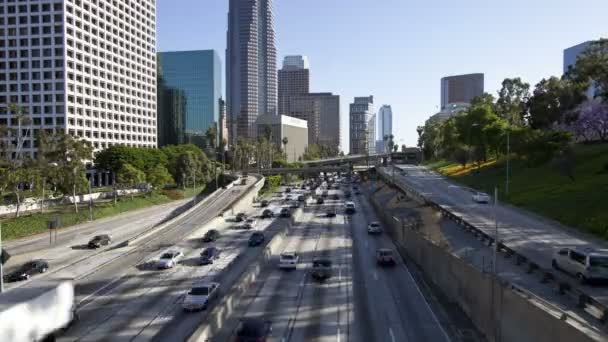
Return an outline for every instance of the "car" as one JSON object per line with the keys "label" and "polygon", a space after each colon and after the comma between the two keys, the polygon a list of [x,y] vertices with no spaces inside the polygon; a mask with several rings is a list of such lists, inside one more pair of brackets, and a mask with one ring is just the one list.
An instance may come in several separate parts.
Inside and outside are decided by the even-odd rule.
{"label": "car", "polygon": [[299,258],[298,254],[295,252],[285,252],[280,254],[279,260],[279,264],[278,265],[280,269],[296,269]]}
{"label": "car", "polygon": [[218,290],[220,284],[215,282],[210,282],[198,281],[193,284],[191,289],[186,293],[183,300],[182,305],[185,311],[189,311],[204,310],[208,307],[210,301],[211,301],[217,296]]}
{"label": "car", "polygon": [[291,217],[291,212],[289,208],[282,208],[280,211],[280,217],[285,218]]}
{"label": "car", "polygon": [[202,238],[203,242],[212,242],[217,240],[220,236],[219,232],[215,229],[209,229]]}
{"label": "car", "polygon": [[274,214],[272,210],[270,209],[265,209],[262,213],[260,217],[264,219],[266,218],[270,218],[274,217]]}
{"label": "car", "polygon": [[285,191],[285,193],[291,193],[292,189],[289,187],[287,187]]}
{"label": "car", "polygon": [[249,238],[248,243],[249,246],[252,247],[261,245],[265,240],[265,236],[263,232],[259,231],[255,231],[257,232],[253,232]]}
{"label": "car", "polygon": [[269,201],[267,200],[263,200],[260,202],[260,206],[263,207],[267,207],[269,205]]}
{"label": "car", "polygon": [[324,199],[322,197],[318,197],[316,203],[319,204],[324,204]]}
{"label": "car", "polygon": [[358,196],[361,195],[361,192],[357,190],[353,193]]}
{"label": "car", "polygon": [[328,197],[328,191],[326,190],[325,189],[322,193],[322,197]]}
{"label": "car", "polygon": [[376,221],[373,222],[372,222],[368,225],[367,230],[368,234],[380,234],[382,233],[382,229],[380,223]]}
{"label": "car", "polygon": [[242,185],[246,185],[247,183],[247,176],[243,176],[245,177],[241,178],[240,183]]}
{"label": "car", "polygon": [[346,202],[345,205],[345,212],[348,214],[354,214],[356,211],[356,207],[354,202]]}
{"label": "car", "polygon": [[576,247],[573,248],[568,247],[557,249],[554,253],[552,263],[553,268],[560,270],[576,277],[581,284],[594,281],[604,281],[608,280],[608,251],[604,250],[596,250],[588,248]]}
{"label": "car", "polygon": [[304,195],[300,195],[297,197],[297,201],[302,202],[306,201],[304,200],[306,199]]}
{"label": "car", "polygon": [[212,246],[213,247],[208,247],[203,250],[200,255],[200,261],[201,265],[213,264],[214,260],[220,259],[219,258],[221,253],[220,249],[217,248]]}
{"label": "car", "polygon": [[336,212],[335,208],[331,207],[332,208],[328,208],[326,212],[325,216],[329,218],[336,217]]}
{"label": "car", "polygon": [[344,194],[345,198],[351,198],[351,192],[349,191],[345,191]]}
{"label": "car", "polygon": [[386,248],[381,248],[376,251],[376,261],[378,265],[382,266],[387,265],[392,266],[396,265],[396,261],[395,259],[393,250]]}
{"label": "car", "polygon": [[243,228],[248,230],[250,229],[254,229],[257,224],[257,222],[256,220],[252,218],[248,218],[242,226],[243,226]]}
{"label": "car", "polygon": [[110,244],[111,243],[111,239],[110,235],[106,234],[102,234],[100,235],[94,236],[87,244],[88,248],[94,249],[99,248],[102,246],[106,246]]}
{"label": "car", "polygon": [[284,201],[289,201],[293,200],[293,197],[290,195],[286,195]]}
{"label": "car", "polygon": [[166,269],[173,268],[177,263],[183,256],[183,252],[175,250],[171,250],[162,254],[157,262],[157,268],[160,269]]}
{"label": "car", "polygon": [[336,193],[332,195],[333,200],[338,200],[340,199],[339,194]]}
{"label": "car", "polygon": [[8,282],[13,282],[27,280],[31,277],[35,275],[41,273],[45,273],[49,269],[49,265],[47,261],[39,259],[40,260],[33,260],[25,263],[15,270],[11,272],[4,276],[4,280]]}
{"label": "car", "polygon": [[477,192],[472,196],[472,200],[477,203],[489,203],[490,201],[490,197],[488,194],[481,192]]}
{"label": "car", "polygon": [[246,213],[240,212],[235,216],[235,220],[236,222],[240,222],[244,221],[247,217]]}
{"label": "car", "polygon": [[316,280],[320,281],[324,281],[328,279],[332,276],[332,263],[330,259],[326,258],[314,258],[313,261],[311,276]]}
{"label": "car", "polygon": [[299,208],[300,205],[298,201],[292,201],[289,205],[289,207],[294,209]]}
{"label": "car", "polygon": [[261,319],[257,318],[248,318],[243,320],[242,320],[237,328],[236,333],[235,342],[266,342],[268,338],[272,331],[272,325],[270,321],[265,321]]}

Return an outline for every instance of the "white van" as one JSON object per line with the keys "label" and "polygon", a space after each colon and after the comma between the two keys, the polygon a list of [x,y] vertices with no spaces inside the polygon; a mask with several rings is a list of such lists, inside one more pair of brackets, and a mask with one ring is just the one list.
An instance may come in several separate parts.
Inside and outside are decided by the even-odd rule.
{"label": "white van", "polygon": [[587,249],[576,247],[574,248],[562,248],[555,251],[552,262],[552,266],[557,270],[561,270],[574,276],[578,279],[581,284],[591,280],[608,280],[608,252],[604,251],[596,251],[592,249]]}

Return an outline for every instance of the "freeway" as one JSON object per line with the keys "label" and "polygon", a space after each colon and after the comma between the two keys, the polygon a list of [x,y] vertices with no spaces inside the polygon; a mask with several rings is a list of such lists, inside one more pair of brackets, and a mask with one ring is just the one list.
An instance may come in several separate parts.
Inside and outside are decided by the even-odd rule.
{"label": "freeway", "polygon": [[[367,236],[366,229],[368,223],[377,219],[365,197],[356,198],[358,212],[351,216],[342,212],[343,200],[329,200],[322,204],[308,204],[300,221],[293,227],[280,249],[284,252],[297,252],[301,258],[295,271],[279,270],[274,259],[264,270],[261,277],[241,300],[235,311],[212,341],[226,341],[235,335],[240,320],[247,318],[260,318],[271,321],[273,327],[269,341],[451,341],[431,306],[409,272],[407,265],[400,259],[394,268],[381,268],[376,266],[375,255],[376,248],[396,248],[387,236]],[[329,257],[333,264],[333,277],[322,283],[315,282],[310,275],[312,259],[319,256]],[[339,208],[337,216],[332,219],[324,215],[330,205]],[[336,192],[331,189],[329,196]]]}
{"label": "freeway", "polygon": [[[409,185],[426,197],[456,214],[491,236],[495,235],[495,224],[494,215],[496,215],[499,227],[499,240],[505,245],[517,251],[544,268],[551,268],[552,253],[558,248],[577,246],[599,250],[607,248],[605,243],[548,220],[507,205],[499,204],[495,207],[490,205],[473,203],[471,190],[454,184],[448,181],[443,177],[420,166],[406,165],[399,165],[398,168],[404,171],[395,173],[396,181]],[[580,285],[583,290],[604,305],[608,305],[608,290],[604,288],[586,285]]]}

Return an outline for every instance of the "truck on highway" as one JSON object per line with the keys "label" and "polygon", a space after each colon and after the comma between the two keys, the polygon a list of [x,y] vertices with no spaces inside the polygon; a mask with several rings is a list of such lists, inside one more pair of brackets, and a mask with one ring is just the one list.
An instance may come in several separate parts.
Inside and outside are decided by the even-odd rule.
{"label": "truck on highway", "polygon": [[54,341],[55,336],[60,334],[63,330],[68,328],[77,318],[74,308],[74,287],[71,280],[60,280],[56,281],[39,281],[31,286],[24,286],[8,290],[0,294],[0,341],[22,342],[41,341]]}

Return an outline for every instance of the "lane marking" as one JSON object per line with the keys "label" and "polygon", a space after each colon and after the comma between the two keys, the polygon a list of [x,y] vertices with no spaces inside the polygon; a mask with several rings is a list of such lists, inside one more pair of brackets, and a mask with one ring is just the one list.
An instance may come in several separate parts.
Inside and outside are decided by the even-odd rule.
{"label": "lane marking", "polygon": [[341,338],[340,328],[338,326],[337,331],[337,342],[340,342]]}
{"label": "lane marking", "polygon": [[377,281],[378,280],[378,276],[377,271],[374,271],[373,275],[375,280]]}
{"label": "lane marking", "polygon": [[391,341],[394,342],[396,341],[392,328],[389,327],[389,334],[391,338]]}

